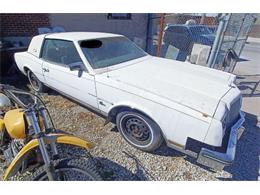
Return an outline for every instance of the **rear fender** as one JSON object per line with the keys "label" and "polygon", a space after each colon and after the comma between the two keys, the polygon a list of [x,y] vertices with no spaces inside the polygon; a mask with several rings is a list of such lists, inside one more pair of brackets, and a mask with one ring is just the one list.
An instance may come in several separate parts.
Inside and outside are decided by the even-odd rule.
{"label": "rear fender", "polygon": [[[33,139],[24,146],[19,152],[8,167],[3,175],[3,180],[7,180],[12,176],[16,174],[16,173],[20,168],[24,159],[26,159],[26,158],[29,153],[37,148],[38,148],[39,144],[37,139]],[[50,140],[54,140],[57,143],[62,144],[66,144],[84,148],[87,149],[89,149],[93,147],[91,143],[84,140],[80,138],[76,137],[72,135],[64,134],[48,134],[45,138],[45,142],[49,144],[52,141]]]}

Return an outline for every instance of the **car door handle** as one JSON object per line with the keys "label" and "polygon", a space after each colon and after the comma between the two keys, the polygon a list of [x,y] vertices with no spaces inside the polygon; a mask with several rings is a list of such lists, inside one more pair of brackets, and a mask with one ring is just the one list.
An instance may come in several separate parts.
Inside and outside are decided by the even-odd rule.
{"label": "car door handle", "polygon": [[49,69],[45,68],[43,68],[41,69],[45,72],[49,72]]}
{"label": "car door handle", "polygon": [[106,105],[103,101],[99,101],[99,104],[103,106],[107,106]]}

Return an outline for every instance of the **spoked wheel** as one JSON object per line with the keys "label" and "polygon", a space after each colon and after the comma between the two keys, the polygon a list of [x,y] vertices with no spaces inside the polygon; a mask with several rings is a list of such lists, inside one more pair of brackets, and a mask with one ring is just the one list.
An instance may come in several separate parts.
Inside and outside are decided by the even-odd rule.
{"label": "spoked wheel", "polygon": [[37,92],[44,92],[46,88],[44,85],[36,76],[32,71],[28,70],[27,72],[27,76],[33,90]]}
{"label": "spoked wheel", "polygon": [[[67,159],[59,160],[54,162],[55,174],[55,180],[60,181],[98,181],[102,180],[102,179],[98,172],[96,171],[95,166],[92,162],[87,159],[79,158],[75,158],[71,159]],[[43,166],[41,167],[40,167],[36,170],[34,172],[29,179],[29,180],[38,181],[47,181],[48,177],[45,171],[44,166]]]}
{"label": "spoked wheel", "polygon": [[138,113],[134,112],[126,111],[125,112],[119,113],[117,117],[117,126],[120,132],[126,141],[135,147],[142,150],[147,151],[153,151],[157,149],[161,144],[163,139],[161,134],[160,129],[157,124],[147,117]]}

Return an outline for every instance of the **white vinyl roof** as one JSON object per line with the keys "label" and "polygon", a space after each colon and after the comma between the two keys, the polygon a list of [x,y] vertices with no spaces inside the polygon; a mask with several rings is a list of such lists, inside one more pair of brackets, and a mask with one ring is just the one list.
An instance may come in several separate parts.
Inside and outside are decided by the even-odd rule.
{"label": "white vinyl roof", "polygon": [[93,32],[64,32],[60,33],[55,33],[47,34],[46,33],[45,38],[59,39],[63,39],[66,40],[75,41],[91,39],[103,38],[110,37],[122,36],[123,35],[109,33]]}

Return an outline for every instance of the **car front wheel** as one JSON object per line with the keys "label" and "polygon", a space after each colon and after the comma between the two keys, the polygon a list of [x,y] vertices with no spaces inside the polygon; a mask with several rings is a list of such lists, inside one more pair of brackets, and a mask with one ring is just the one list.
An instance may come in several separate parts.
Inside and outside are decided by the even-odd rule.
{"label": "car front wheel", "polygon": [[144,151],[151,152],[159,148],[163,140],[163,139],[160,128],[159,127],[154,121],[147,117],[143,115],[136,112],[129,111],[125,111],[118,114],[116,120],[116,124],[119,131],[125,140],[133,146],[139,149]]}

